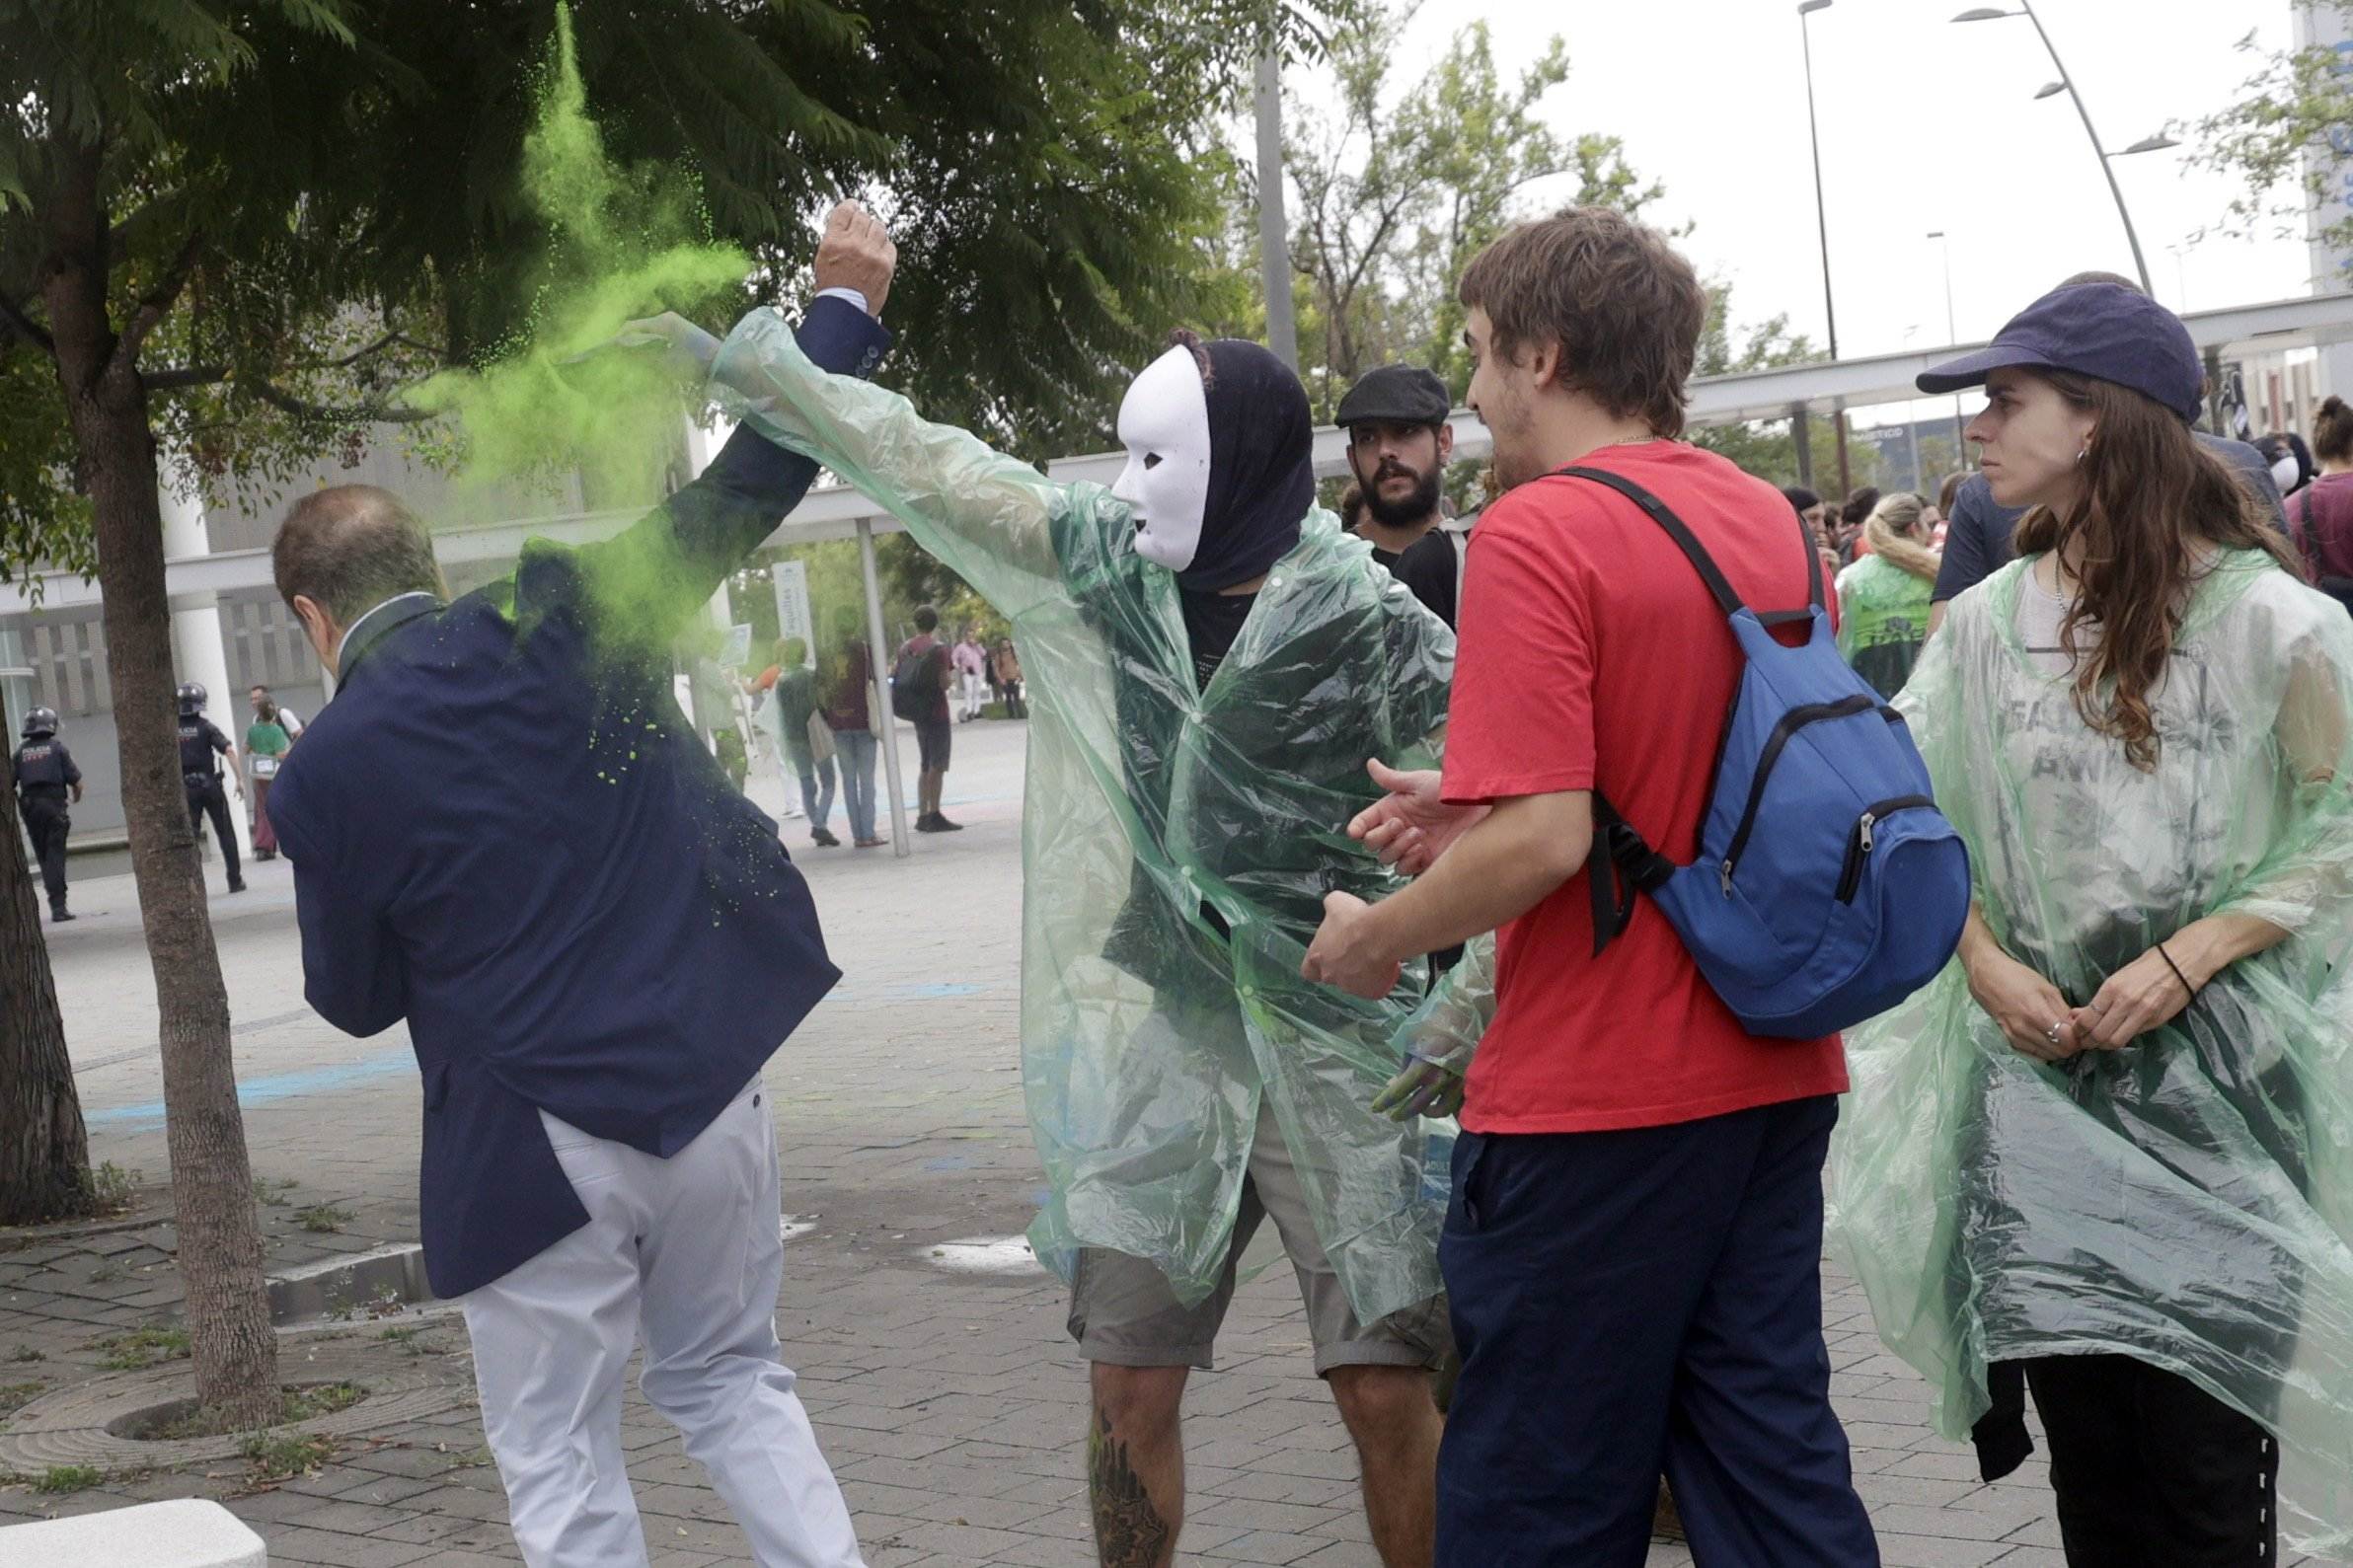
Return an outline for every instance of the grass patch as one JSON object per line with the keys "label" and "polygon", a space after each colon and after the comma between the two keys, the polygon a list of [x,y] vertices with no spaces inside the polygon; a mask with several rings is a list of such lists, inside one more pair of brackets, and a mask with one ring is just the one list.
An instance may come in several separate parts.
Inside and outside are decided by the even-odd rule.
{"label": "grass patch", "polygon": [[46,1384],[40,1381],[25,1381],[9,1383],[0,1383],[0,1416],[6,1416],[38,1397],[45,1390]]}
{"label": "grass patch", "polygon": [[329,1461],[336,1451],[336,1442],[330,1437],[264,1433],[250,1438],[243,1447],[242,1454],[254,1470],[254,1480],[261,1482],[278,1481],[314,1472]]}
{"label": "grass patch", "polygon": [[12,1350],[6,1360],[11,1363],[34,1363],[46,1360],[44,1353],[29,1345],[20,1343]]}
{"label": "grass patch", "polygon": [[50,1466],[43,1474],[34,1479],[32,1485],[37,1492],[54,1495],[74,1493],[101,1485],[106,1481],[106,1474],[96,1467],[81,1465]]}
{"label": "grass patch", "polygon": [[127,1334],[113,1336],[97,1341],[96,1346],[108,1353],[101,1363],[106,1369],[118,1371],[141,1370],[167,1361],[186,1358],[191,1353],[188,1329],[176,1327],[140,1329]]}
{"label": "grass patch", "polygon": [[273,1181],[256,1177],[253,1182],[254,1195],[258,1204],[270,1207],[283,1207],[291,1202],[285,1195],[300,1184],[292,1179]]}
{"label": "grass patch", "polygon": [[292,1217],[304,1232],[316,1233],[336,1233],[354,1217],[352,1212],[333,1205],[321,1204],[296,1210]]}
{"label": "grass patch", "polygon": [[[367,1397],[365,1388],[348,1381],[329,1384],[285,1387],[278,1413],[269,1426],[293,1425],[346,1409]],[[189,1403],[135,1434],[141,1441],[169,1441],[217,1436],[236,1430],[252,1430],[224,1420],[219,1411]],[[266,1430],[255,1433],[248,1446],[297,1439]]]}
{"label": "grass patch", "polygon": [[109,1263],[94,1269],[89,1277],[89,1283],[97,1284],[110,1283],[122,1279],[122,1271],[118,1266]]}
{"label": "grass patch", "polygon": [[133,1205],[142,1173],[136,1170],[126,1171],[109,1160],[88,1171],[84,1176],[85,1188],[95,1213],[110,1214],[127,1212]]}

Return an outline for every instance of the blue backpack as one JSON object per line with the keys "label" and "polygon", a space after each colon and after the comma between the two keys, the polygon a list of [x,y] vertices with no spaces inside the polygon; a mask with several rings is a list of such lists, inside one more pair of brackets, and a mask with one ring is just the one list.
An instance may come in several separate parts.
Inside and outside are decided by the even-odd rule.
{"label": "blue backpack", "polygon": [[[1679,867],[1654,849],[1596,792],[1592,880],[1597,956],[1631,920],[1636,891],[1653,898],[1713,989],[1753,1035],[1800,1039],[1827,1036],[1888,1009],[1933,980],[1954,953],[1972,901],[1966,846],[1935,804],[1927,770],[1899,715],[1842,659],[1824,610],[1820,561],[1805,539],[1812,594],[1804,610],[1761,614],[1746,607],[1682,519],[1641,486],[1608,471],[1570,466],[1559,474],[1605,485],[1634,501],[1674,540],[1716,599],[1748,663],[1722,735],[1696,863]],[[1809,621],[1809,639],[1794,648],[1775,640],[1770,626]]]}

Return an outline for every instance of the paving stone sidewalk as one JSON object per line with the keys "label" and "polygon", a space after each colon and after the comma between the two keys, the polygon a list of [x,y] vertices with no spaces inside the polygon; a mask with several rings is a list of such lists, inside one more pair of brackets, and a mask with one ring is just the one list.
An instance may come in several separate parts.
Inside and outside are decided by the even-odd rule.
{"label": "paving stone sidewalk", "polygon": [[[915,856],[806,848],[806,824],[787,819],[786,838],[810,876],[845,982],[768,1067],[793,1233],[778,1319],[789,1361],[853,1508],[872,1568],[1088,1568],[1093,1562],[1079,1455],[1085,1380],[1063,1331],[1063,1290],[1030,1264],[1004,1262],[1038,1200],[1040,1177],[1023,1117],[1017,1040],[1022,724],[984,721],[959,727],[946,809],[969,830],[918,840]],[[229,898],[207,867],[237,1031],[239,1078],[273,1270],[415,1237],[418,1087],[404,1033],[354,1042],[303,1007],[290,876],[281,861],[250,869],[252,892]],[[1185,1561],[1264,1568],[1378,1568],[1358,1506],[1353,1453],[1309,1361],[1307,1335],[1288,1269],[1270,1268],[1239,1291],[1214,1374],[1195,1377],[1188,1398]],[[0,1523],[171,1496],[219,1496],[267,1539],[272,1564],[350,1568],[487,1568],[518,1562],[477,1415],[462,1397],[449,1412],[348,1442],[316,1472],[258,1489],[242,1460],[128,1478],[61,1496],[0,1487]],[[2063,1561],[2040,1463],[1994,1487],[1977,1482],[1972,1455],[1928,1431],[1924,1385],[1877,1342],[1858,1289],[1834,1275],[1826,1305],[1836,1394],[1887,1562],[1900,1568],[2054,1568]],[[119,1336],[172,1320],[179,1300],[170,1224],[153,1212],[73,1239],[0,1238],[0,1411],[74,1384],[125,1354]],[[51,950],[96,1157],[160,1182],[167,1173],[151,982],[127,877],[77,886],[78,924],[54,932]],[[664,1568],[748,1563],[741,1534],[675,1434],[632,1389],[625,1436],[653,1561]],[[432,1358],[462,1379],[467,1339],[457,1318],[403,1315],[286,1339],[289,1377],[323,1348]],[[754,793],[774,810],[783,798],[774,779],[755,779]],[[1652,1568],[1692,1561],[1682,1547],[1660,1544]]]}

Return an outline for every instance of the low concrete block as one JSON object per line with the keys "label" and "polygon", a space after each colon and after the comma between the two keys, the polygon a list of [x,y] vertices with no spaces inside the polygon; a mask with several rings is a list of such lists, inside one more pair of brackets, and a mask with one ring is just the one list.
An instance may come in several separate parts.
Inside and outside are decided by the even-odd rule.
{"label": "low concrete block", "polygon": [[192,1498],[133,1506],[85,1516],[0,1528],[0,1568],[266,1568],[267,1556],[264,1540],[217,1503]]}

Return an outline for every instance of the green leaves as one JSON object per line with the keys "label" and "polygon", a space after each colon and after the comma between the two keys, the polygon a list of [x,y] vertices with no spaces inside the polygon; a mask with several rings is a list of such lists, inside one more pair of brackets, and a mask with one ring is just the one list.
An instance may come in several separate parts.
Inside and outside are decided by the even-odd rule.
{"label": "green leaves", "polygon": [[[2251,32],[2237,47],[2258,61],[2258,68],[2241,85],[2239,100],[2196,123],[2194,162],[2239,179],[2244,190],[2229,204],[2220,228],[2231,235],[2248,235],[2267,228],[2283,237],[2304,233],[2309,202],[2342,189],[2353,163],[2353,75],[2340,71],[2342,57],[2333,49],[2317,46],[2267,53],[2259,48]],[[2341,218],[2317,237],[2337,250],[2353,250],[2353,218]],[[2353,18],[2353,0],[2294,0],[2307,10]]]}
{"label": "green leaves", "polygon": [[1300,194],[1291,261],[1310,286],[1299,324],[1303,361],[1320,360],[1325,374],[1308,378],[1321,414],[1328,419],[1349,383],[1376,363],[1405,361],[1429,365],[1461,396],[1470,377],[1454,284],[1472,257],[1531,209],[1537,185],[1574,180],[1576,191],[1544,204],[1604,204],[1636,213],[1662,192],[1629,167],[1619,138],[1593,134],[1564,139],[1551,127],[1544,101],[1570,73],[1565,45],[1558,38],[1510,80],[1498,69],[1483,22],[1457,31],[1444,56],[1417,82],[1399,91],[1389,77],[1399,40],[1416,6],[1378,11],[1340,32],[1331,48],[1343,105],[1336,119],[1305,114],[1286,141],[1286,164]]}

